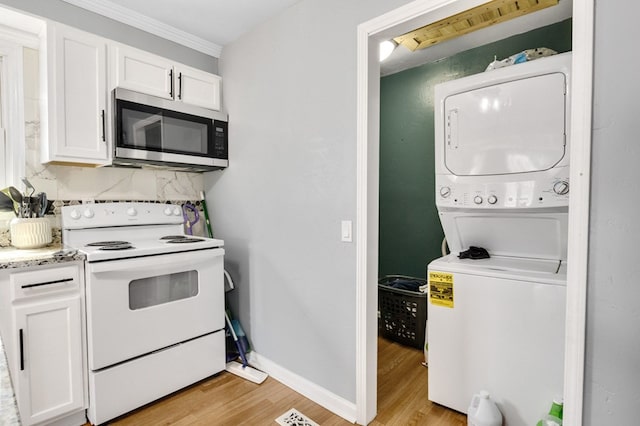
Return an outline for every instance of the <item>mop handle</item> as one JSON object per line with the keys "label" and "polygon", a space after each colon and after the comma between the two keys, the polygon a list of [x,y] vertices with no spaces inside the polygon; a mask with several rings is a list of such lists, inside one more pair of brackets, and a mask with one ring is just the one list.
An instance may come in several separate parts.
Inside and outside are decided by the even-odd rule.
{"label": "mop handle", "polygon": [[236,334],[233,328],[233,326],[229,317],[226,311],[225,310],[225,315],[226,321],[232,335],[234,341],[238,343],[238,339]]}
{"label": "mop handle", "polygon": [[201,199],[205,220],[207,230],[209,238],[213,238],[213,233],[209,217],[208,212],[205,196],[203,191],[200,192]]}
{"label": "mop handle", "polygon": [[245,352],[244,351],[241,344],[240,343],[234,330],[233,325],[226,311],[225,312],[225,318],[237,348],[241,359],[243,368],[247,367],[248,363]]}

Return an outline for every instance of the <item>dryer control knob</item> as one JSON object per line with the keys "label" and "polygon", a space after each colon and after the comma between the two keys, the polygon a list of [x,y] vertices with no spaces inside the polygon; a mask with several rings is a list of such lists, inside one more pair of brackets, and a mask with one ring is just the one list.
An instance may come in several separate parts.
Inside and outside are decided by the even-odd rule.
{"label": "dryer control knob", "polygon": [[83,214],[86,218],[90,218],[94,217],[94,213],[92,209],[88,208],[84,210]]}
{"label": "dryer control knob", "polygon": [[439,192],[441,196],[441,197],[446,198],[450,196],[451,192],[451,188],[447,186],[442,186],[444,187],[441,187]]}
{"label": "dryer control knob", "polygon": [[489,204],[493,205],[497,203],[498,200],[496,196],[494,195],[490,195],[487,200]]}
{"label": "dryer control knob", "polygon": [[473,200],[475,204],[482,204],[483,200],[484,199],[480,196],[479,195],[475,196]]}
{"label": "dryer control knob", "polygon": [[81,216],[81,215],[78,210],[74,209],[70,212],[69,216],[73,219],[76,220],[80,218]]}
{"label": "dryer control knob", "polygon": [[569,182],[565,181],[557,181],[553,186],[553,191],[558,195],[565,195],[569,193]]}
{"label": "dryer control knob", "polygon": [[126,212],[128,216],[136,216],[138,212],[137,211],[134,207],[129,207]]}

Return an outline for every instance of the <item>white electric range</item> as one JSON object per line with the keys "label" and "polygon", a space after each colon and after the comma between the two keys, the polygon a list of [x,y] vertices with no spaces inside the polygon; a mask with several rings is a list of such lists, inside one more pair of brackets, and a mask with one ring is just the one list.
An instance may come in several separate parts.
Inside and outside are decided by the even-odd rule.
{"label": "white electric range", "polygon": [[87,323],[86,329],[89,378],[89,400],[88,419],[95,424],[100,424],[225,369],[223,261],[224,253],[222,240],[184,235],[182,207],[170,204],[121,202],[66,206],[62,208],[63,243],[86,253],[85,278]]}

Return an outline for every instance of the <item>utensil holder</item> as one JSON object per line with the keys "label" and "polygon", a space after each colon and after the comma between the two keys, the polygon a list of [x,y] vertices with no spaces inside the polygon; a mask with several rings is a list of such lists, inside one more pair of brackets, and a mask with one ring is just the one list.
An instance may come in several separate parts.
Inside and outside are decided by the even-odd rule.
{"label": "utensil holder", "polygon": [[52,239],[51,225],[47,218],[16,218],[11,220],[10,225],[11,245],[20,249],[30,249],[43,247],[51,243]]}

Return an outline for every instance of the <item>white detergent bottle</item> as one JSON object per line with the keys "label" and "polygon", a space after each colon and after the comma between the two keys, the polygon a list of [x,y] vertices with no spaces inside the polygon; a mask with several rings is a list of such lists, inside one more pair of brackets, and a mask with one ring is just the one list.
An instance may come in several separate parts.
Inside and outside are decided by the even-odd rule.
{"label": "white detergent bottle", "polygon": [[467,421],[468,426],[502,426],[502,415],[494,401],[491,400],[488,391],[483,390],[474,395],[469,406],[467,415],[468,423]]}

